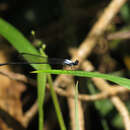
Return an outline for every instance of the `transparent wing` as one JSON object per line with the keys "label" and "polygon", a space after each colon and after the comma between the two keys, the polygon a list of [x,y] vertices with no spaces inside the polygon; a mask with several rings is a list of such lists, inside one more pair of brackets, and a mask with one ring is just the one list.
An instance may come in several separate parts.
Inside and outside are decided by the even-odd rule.
{"label": "transparent wing", "polygon": [[59,65],[57,64],[61,65],[64,65],[64,59],[50,58],[45,57],[40,55],[38,55],[27,53],[22,53],[20,54],[28,60],[28,58],[30,62],[34,64],[46,64],[57,65],[55,64]]}
{"label": "transparent wing", "polygon": [[41,63],[49,61],[48,60],[48,58],[46,57],[40,56],[42,55],[38,55],[27,53],[20,53],[21,57],[22,56],[30,62],[33,63]]}

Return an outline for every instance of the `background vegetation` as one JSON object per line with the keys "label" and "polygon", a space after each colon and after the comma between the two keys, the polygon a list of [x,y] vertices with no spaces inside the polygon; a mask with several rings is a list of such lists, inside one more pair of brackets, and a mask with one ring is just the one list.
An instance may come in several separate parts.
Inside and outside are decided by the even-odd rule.
{"label": "background vegetation", "polygon": [[[56,58],[67,58],[78,59],[81,65],[73,68],[74,69],[88,71],[97,71],[103,73],[129,78],[130,62],[129,42],[130,36],[129,26],[130,24],[130,2],[125,0],[113,0],[109,1],[103,0],[98,0],[60,1],[26,0],[20,1],[13,0],[11,1],[0,1],[0,14],[2,19],[0,19],[0,62],[2,63],[11,61],[20,62],[24,61],[18,54],[22,52],[26,52]],[[82,130],[89,129],[89,130],[94,129],[99,130],[118,129],[120,130],[125,129],[130,130],[130,123],[129,110],[130,106],[129,99],[129,90],[116,84],[95,77],[91,78],[76,77],[59,75],[60,76],[52,76],[41,73],[37,75],[28,73],[36,69],[50,69],[50,66],[44,65],[12,65],[10,66],[0,66],[0,125],[0,129],[5,130],[11,128],[15,130],[19,129],[23,130],[24,129],[32,130],[44,127],[45,130],[57,129],[70,129],[74,130],[78,129]],[[34,59],[25,56],[24,58],[30,62]],[[52,66],[52,68],[58,68],[62,69],[62,66]],[[33,29],[35,31],[35,35],[30,34]],[[44,47],[40,45],[44,42]],[[38,98],[38,106],[37,103],[37,96]],[[39,105],[39,115],[38,112],[38,107]],[[66,67],[65,69],[72,69]],[[15,28],[19,30],[18,32]]]}

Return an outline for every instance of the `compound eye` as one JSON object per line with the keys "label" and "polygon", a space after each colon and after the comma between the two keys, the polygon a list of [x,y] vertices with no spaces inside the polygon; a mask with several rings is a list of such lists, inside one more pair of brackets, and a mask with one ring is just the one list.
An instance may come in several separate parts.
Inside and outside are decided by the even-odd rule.
{"label": "compound eye", "polygon": [[75,62],[75,65],[78,65],[79,61],[77,59]]}

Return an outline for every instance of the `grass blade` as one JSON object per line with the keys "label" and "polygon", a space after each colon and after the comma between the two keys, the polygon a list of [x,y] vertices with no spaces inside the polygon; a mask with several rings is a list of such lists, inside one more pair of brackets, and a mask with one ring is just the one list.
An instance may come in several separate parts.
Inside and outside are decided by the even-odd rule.
{"label": "grass blade", "polygon": [[[7,22],[5,21],[1,18],[0,19],[0,34],[11,43],[13,47],[16,48],[17,51],[21,53],[30,53],[39,55],[40,54],[31,44],[23,35],[22,33],[17,30],[17,29]],[[39,114],[39,130],[43,130],[43,105],[45,92],[46,78],[46,74],[44,73],[38,74],[38,78],[37,76],[38,82],[38,98]],[[47,66],[45,65],[32,64],[32,68],[33,67],[36,69],[44,68]],[[24,58],[29,62],[31,62],[31,59],[26,56]]]}
{"label": "grass blade", "polygon": [[50,90],[52,97],[55,108],[57,115],[60,126],[61,130],[66,130],[66,129],[62,115],[58,101],[56,94],[54,90],[52,80],[50,75],[48,75],[48,81],[50,86]]}
{"label": "grass blade", "polygon": [[41,72],[53,74],[63,74],[76,76],[83,77],[93,77],[102,78],[106,80],[108,80],[120,85],[130,89],[130,79],[120,77],[107,74],[97,73],[99,72],[94,72],[80,71],[66,70],[37,70],[39,71],[35,71],[31,73],[41,73]]}

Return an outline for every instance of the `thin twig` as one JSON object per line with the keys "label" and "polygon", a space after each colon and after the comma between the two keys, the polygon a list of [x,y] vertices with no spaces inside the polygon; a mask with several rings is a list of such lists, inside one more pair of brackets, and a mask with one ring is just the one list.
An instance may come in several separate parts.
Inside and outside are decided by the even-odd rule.
{"label": "thin twig", "polygon": [[112,33],[107,35],[107,40],[112,40],[123,39],[121,40],[126,39],[130,39],[130,31],[126,31],[124,32],[118,32]]}
{"label": "thin twig", "polygon": [[129,113],[124,103],[123,104],[123,100],[122,102],[119,97],[115,96],[114,95],[111,99],[112,102],[116,108],[119,112],[122,117],[124,123],[125,129],[126,130],[130,130],[130,120]]}
{"label": "thin twig", "polygon": [[[84,94],[80,94],[78,95],[78,99],[82,101],[92,101],[101,100],[112,97],[113,96],[123,93],[129,92],[130,90],[127,89],[119,86],[114,87],[116,88],[111,88],[111,91],[107,92],[101,92],[97,94],[92,95]],[[71,93],[66,91],[67,90],[64,90],[60,88],[54,87],[55,92],[59,95],[62,96],[64,96],[68,98],[74,98],[74,94]],[[49,87],[47,84],[47,88],[49,91]]]}
{"label": "thin twig", "polygon": [[0,70],[0,74],[7,77],[12,80],[17,80],[15,81],[21,82],[27,84],[29,84],[33,86],[36,86],[36,81],[32,79],[28,78],[24,75],[19,73],[15,73],[7,70]]}
{"label": "thin twig", "polygon": [[38,106],[36,101],[31,108],[25,113],[22,121],[22,125],[25,127],[27,127],[29,123],[29,122],[36,113],[38,110]]}

